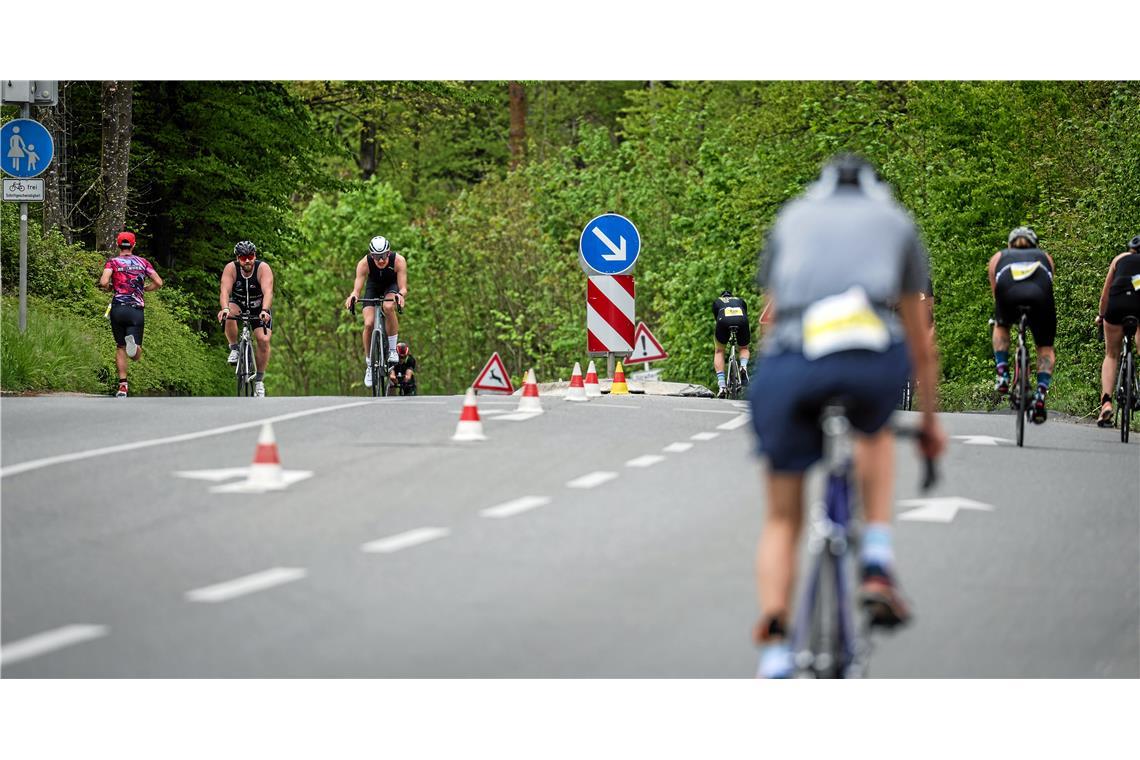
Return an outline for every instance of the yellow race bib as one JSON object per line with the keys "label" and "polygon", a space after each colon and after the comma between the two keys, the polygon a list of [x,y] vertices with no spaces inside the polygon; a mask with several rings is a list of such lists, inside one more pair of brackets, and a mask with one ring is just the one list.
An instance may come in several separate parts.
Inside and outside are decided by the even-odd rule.
{"label": "yellow race bib", "polygon": [[1140,274],[1131,276],[1131,281],[1134,291],[1140,291]]}
{"label": "yellow race bib", "polygon": [[805,310],[803,318],[803,352],[806,359],[815,359],[833,353],[846,350],[861,349],[881,352],[888,348],[890,341],[889,332],[885,324],[875,312],[864,290],[858,286],[853,286],[847,292],[820,300]]}
{"label": "yellow race bib", "polygon": [[742,308],[738,307],[726,307],[723,312],[723,316],[743,316],[744,313]]}
{"label": "yellow race bib", "polygon": [[1015,281],[1021,281],[1026,279],[1032,275],[1040,266],[1040,262],[1028,262],[1024,263],[1014,263],[1009,265],[1012,276]]}

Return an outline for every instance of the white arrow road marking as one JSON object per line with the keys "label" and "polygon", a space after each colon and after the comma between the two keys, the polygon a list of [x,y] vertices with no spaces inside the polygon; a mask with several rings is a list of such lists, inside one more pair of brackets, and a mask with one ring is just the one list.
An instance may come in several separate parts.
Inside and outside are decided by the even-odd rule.
{"label": "white arrow road marking", "polygon": [[701,432],[691,436],[691,440],[703,441],[707,441],[712,440],[719,436],[719,433],[715,432]]}
{"label": "white arrow road marking", "polygon": [[611,251],[611,254],[602,254],[602,258],[607,261],[625,261],[627,257],[626,244],[626,240],[623,236],[619,235],[620,247],[615,245],[605,234],[599,227],[595,226],[592,230],[593,234]]}
{"label": "white arrow road marking", "polygon": [[77,624],[63,627],[41,633],[3,645],[0,649],[0,665],[7,666],[63,648],[105,636],[109,630],[106,626]]}
{"label": "white arrow road marking", "polygon": [[567,488],[589,489],[610,481],[618,477],[618,473],[606,471],[596,471],[580,477],[566,483]]}
{"label": "white arrow road marking", "polygon": [[899,507],[917,507],[919,508],[899,515],[898,519],[903,520],[948,523],[953,520],[959,509],[968,509],[980,511],[994,511],[994,506],[960,497],[936,497],[905,500],[897,502]]}
{"label": "white arrow road marking", "polygon": [[254,481],[241,481],[209,488],[211,493],[263,493],[269,491],[277,491],[284,490],[295,483],[312,477],[313,471],[300,471],[282,470],[279,483],[271,484]]}
{"label": "white arrow road marking", "polygon": [[480,512],[483,517],[492,518],[506,518],[525,512],[550,503],[551,498],[542,496],[526,496],[485,509]]}
{"label": "white arrow road marking", "polygon": [[518,412],[518,413],[498,415],[492,418],[497,421],[501,420],[514,421],[525,421],[541,415],[543,412]]}
{"label": "white arrow road marking", "polygon": [[666,457],[659,455],[643,455],[643,456],[627,461],[625,466],[630,467],[644,468],[665,460]]}
{"label": "white arrow road marking", "polygon": [[363,551],[373,553],[390,553],[445,537],[450,533],[450,529],[439,527],[423,527],[370,542],[360,546]]}
{"label": "white arrow road marking", "polygon": [[214,482],[219,482],[240,477],[246,477],[249,471],[249,467],[240,467],[236,468],[229,468],[189,471],[175,471],[172,474],[178,477],[190,479],[203,480]]}
{"label": "white arrow road marking", "polygon": [[693,444],[688,442],[675,442],[663,448],[663,451],[667,453],[682,453],[687,451],[693,447]]}
{"label": "white arrow road marking", "polygon": [[750,414],[745,413],[717,426],[717,429],[722,430],[732,430],[740,427],[748,423],[750,419]]}
{"label": "white arrow road marking", "polygon": [[299,580],[308,574],[304,568],[286,568],[278,567],[221,583],[185,592],[185,596],[188,601],[211,603],[221,602],[252,593]]}
{"label": "white arrow road marking", "polygon": [[975,445],[996,446],[1000,444],[1014,444],[1013,440],[999,437],[980,435],[956,435],[952,438],[959,440],[968,445]]}
{"label": "white arrow road marking", "polygon": [[726,414],[730,415],[739,414],[738,412],[732,410],[703,408],[699,409],[687,408],[680,408],[673,411],[680,412],[690,412],[712,414]]}

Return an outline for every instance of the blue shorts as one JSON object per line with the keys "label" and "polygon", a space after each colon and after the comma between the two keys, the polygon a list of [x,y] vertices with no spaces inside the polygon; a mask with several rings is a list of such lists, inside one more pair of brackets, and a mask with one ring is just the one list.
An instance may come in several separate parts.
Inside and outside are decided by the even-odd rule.
{"label": "blue shorts", "polygon": [[823,437],[818,420],[825,404],[836,397],[845,397],[847,416],[855,430],[872,435],[885,425],[895,409],[902,389],[911,373],[906,344],[895,343],[884,352],[857,350],[840,352],[809,361],[800,352],[761,356],[751,379],[749,393],[752,423],[759,440],[758,452],[769,459],[771,470],[782,472],[803,472],[823,456]]}

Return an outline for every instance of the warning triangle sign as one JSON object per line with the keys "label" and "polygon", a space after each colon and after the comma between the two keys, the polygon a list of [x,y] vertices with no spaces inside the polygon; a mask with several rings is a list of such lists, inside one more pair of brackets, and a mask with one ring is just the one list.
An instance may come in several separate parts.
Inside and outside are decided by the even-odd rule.
{"label": "warning triangle sign", "polygon": [[477,390],[510,394],[514,391],[511,381],[499,354],[495,351],[477,377],[472,387]]}
{"label": "warning triangle sign", "polygon": [[669,356],[651,332],[644,322],[639,322],[634,333],[633,351],[624,363],[628,365],[660,360]]}

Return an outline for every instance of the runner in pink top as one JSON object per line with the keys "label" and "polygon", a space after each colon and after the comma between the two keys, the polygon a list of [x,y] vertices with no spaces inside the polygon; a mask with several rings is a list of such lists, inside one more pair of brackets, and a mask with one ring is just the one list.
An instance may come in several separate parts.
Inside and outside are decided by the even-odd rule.
{"label": "runner in pink top", "polygon": [[124,231],[119,234],[116,241],[121,253],[107,261],[98,287],[113,293],[109,316],[116,347],[116,359],[119,381],[116,397],[126,397],[128,392],[127,373],[127,359],[138,361],[141,357],[144,320],[144,291],[159,289],[164,282],[147,260],[133,253],[136,241],[134,233]]}

